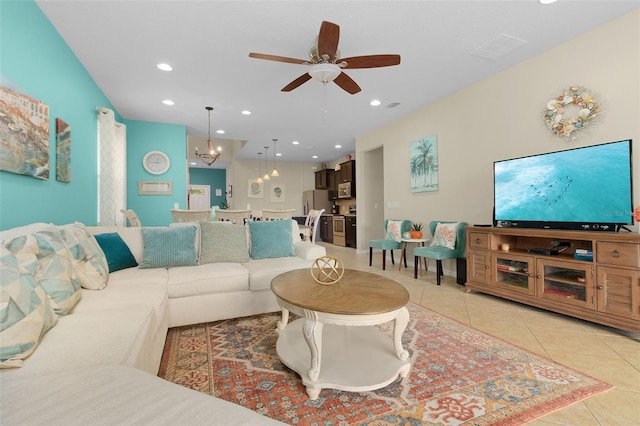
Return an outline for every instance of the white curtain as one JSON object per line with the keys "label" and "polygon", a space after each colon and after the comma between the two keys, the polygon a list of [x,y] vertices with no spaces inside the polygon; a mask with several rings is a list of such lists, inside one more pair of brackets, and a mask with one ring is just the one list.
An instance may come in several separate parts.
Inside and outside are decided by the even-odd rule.
{"label": "white curtain", "polygon": [[126,126],[116,122],[114,112],[107,108],[101,107],[97,109],[98,123],[98,225],[110,226],[115,225],[125,226],[126,219],[120,210],[126,208]]}

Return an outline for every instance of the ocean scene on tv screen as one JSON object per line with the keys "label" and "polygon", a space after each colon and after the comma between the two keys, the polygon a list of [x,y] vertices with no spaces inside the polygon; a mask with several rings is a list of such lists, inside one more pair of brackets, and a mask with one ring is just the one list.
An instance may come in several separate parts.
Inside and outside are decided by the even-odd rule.
{"label": "ocean scene on tv screen", "polygon": [[519,221],[631,223],[631,176],[628,141],[624,141],[522,158],[494,162],[495,186],[495,220]]}

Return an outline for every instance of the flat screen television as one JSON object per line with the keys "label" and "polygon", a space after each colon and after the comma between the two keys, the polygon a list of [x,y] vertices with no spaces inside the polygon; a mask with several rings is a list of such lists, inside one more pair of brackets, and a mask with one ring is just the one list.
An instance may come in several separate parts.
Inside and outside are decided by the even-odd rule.
{"label": "flat screen television", "polygon": [[505,227],[610,231],[618,231],[624,225],[633,224],[632,155],[632,140],[620,141],[494,162],[494,226]]}

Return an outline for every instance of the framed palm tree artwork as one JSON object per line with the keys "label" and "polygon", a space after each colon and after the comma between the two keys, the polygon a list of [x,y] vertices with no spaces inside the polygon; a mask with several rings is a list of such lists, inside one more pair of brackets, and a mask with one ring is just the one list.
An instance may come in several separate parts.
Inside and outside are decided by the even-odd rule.
{"label": "framed palm tree artwork", "polygon": [[438,146],[437,135],[435,134],[410,143],[410,173],[411,193],[437,191],[439,187],[438,172]]}

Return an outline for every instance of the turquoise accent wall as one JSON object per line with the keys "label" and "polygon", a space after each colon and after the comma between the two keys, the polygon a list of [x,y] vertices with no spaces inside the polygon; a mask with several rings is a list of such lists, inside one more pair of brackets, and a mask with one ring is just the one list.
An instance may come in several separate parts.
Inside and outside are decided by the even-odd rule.
{"label": "turquoise accent wall", "polygon": [[[143,226],[165,226],[174,221],[170,211],[175,203],[179,203],[179,208],[186,209],[186,197],[187,191],[186,174],[186,127],[182,125],[156,123],[132,120],[124,120],[127,130],[127,208],[133,209],[139,217]],[[170,168],[164,175],[154,175],[147,172],[144,168],[142,162],[145,155],[150,151],[162,151],[170,157]],[[173,195],[138,195],[138,180],[165,181],[173,181]]]}
{"label": "turquoise accent wall", "polygon": [[[211,189],[211,206],[218,206],[219,208],[221,202],[225,201],[226,197],[225,195],[226,187],[226,170],[222,169],[189,168],[189,174],[190,176],[189,183],[195,185],[209,185]],[[222,195],[217,197],[215,194],[216,189],[222,189]]]}
{"label": "turquoise accent wall", "polygon": [[[36,4],[30,0],[18,1],[2,1],[0,17],[0,84],[44,102],[50,107],[50,180],[41,180],[0,170],[0,230],[35,222],[69,223],[76,220],[95,225],[97,214],[97,165],[96,106],[114,108]],[[71,126],[72,153],[71,160],[72,179],[70,183],[57,182],[55,178],[55,117],[60,117]]]}
{"label": "turquoise accent wall", "polygon": [[[97,127],[96,108],[102,106],[114,109],[116,120],[127,124],[127,206],[137,211],[144,226],[166,225],[172,221],[170,210],[176,202],[186,209],[186,126],[136,121],[124,121],[34,1],[30,0],[12,1],[0,0],[0,84],[44,102],[50,107],[50,180],[41,180],[0,170],[0,230],[37,222],[61,224],[77,221],[90,225],[97,224]],[[55,117],[61,118],[71,126],[71,183],[62,183],[55,180]],[[142,158],[149,150],[163,150],[171,159],[171,168],[165,175],[157,176],[149,174],[142,168]],[[138,196],[137,180],[173,180],[173,196]]]}

